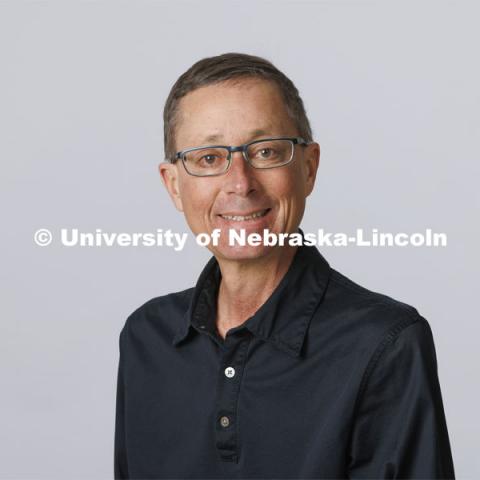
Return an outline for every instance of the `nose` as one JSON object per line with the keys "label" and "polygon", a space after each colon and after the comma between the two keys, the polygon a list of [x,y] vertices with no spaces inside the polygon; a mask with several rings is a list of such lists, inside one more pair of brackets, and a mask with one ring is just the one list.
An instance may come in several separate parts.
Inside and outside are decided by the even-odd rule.
{"label": "nose", "polygon": [[223,188],[226,193],[234,193],[241,196],[247,196],[256,190],[255,183],[256,182],[253,169],[244,158],[242,152],[235,152],[230,155],[232,155],[230,167],[224,177],[225,180]]}

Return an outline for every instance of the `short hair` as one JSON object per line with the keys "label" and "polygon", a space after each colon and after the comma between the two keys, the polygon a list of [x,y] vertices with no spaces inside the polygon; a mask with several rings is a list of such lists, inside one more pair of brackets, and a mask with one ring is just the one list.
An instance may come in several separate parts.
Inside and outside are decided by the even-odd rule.
{"label": "short hair", "polygon": [[284,99],[287,112],[295,124],[301,137],[308,142],[313,141],[310,123],[307,117],[303,102],[295,85],[284,73],[279,70],[269,61],[261,57],[240,53],[227,53],[216,56],[204,58],[195,63],[177,79],[170,92],[166,101],[163,114],[164,124],[164,146],[166,159],[173,161],[175,153],[175,131],[178,121],[179,104],[181,99],[189,93],[201,87],[235,79],[248,78],[259,78],[274,82],[278,87]]}

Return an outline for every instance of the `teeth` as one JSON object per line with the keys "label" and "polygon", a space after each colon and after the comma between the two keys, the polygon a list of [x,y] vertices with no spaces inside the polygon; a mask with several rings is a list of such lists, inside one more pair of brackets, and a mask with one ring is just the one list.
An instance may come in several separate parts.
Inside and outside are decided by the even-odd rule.
{"label": "teeth", "polygon": [[265,215],[267,213],[268,209],[257,212],[256,212],[250,215],[244,216],[234,215],[236,216],[226,215],[222,215],[221,214],[222,218],[233,221],[243,221],[261,217]]}

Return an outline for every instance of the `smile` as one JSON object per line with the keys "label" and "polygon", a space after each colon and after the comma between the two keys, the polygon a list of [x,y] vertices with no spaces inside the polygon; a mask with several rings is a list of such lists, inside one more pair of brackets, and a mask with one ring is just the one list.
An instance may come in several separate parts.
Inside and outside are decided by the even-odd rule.
{"label": "smile", "polygon": [[221,217],[227,220],[232,221],[245,221],[252,220],[258,218],[260,218],[266,215],[270,209],[271,208],[266,208],[268,209],[261,210],[248,215],[242,216],[244,215],[232,215],[220,214]]}

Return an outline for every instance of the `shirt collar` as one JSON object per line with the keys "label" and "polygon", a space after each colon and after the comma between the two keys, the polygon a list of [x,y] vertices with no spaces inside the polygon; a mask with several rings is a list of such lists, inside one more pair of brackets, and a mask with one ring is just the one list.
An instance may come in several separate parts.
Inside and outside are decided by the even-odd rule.
{"label": "shirt collar", "polygon": [[[257,337],[271,343],[280,350],[295,357],[299,356],[310,321],[324,295],[330,275],[330,267],[328,263],[316,247],[303,245],[298,247],[289,269],[267,301],[258,309],[256,313],[241,325],[232,330],[246,328]],[[176,346],[186,339],[192,329],[204,334],[208,333],[212,335],[215,330],[216,302],[221,275],[217,260],[213,256],[203,270],[194,289],[188,309],[182,319],[180,328],[173,340],[173,345]]]}

